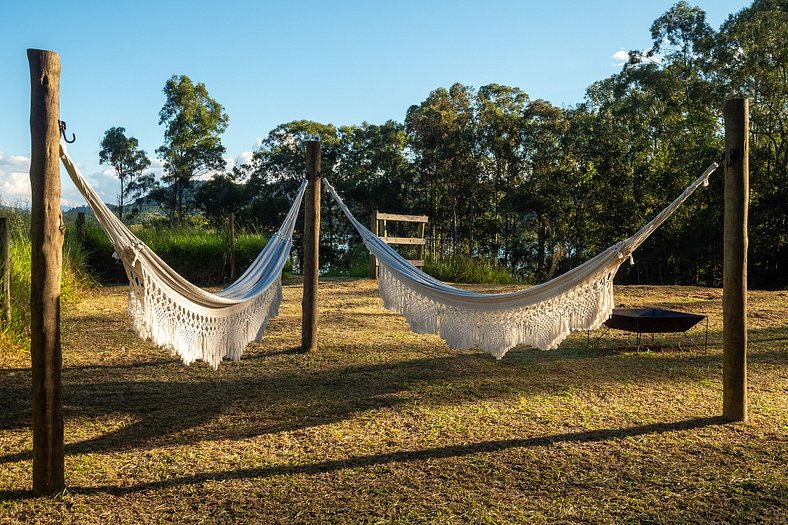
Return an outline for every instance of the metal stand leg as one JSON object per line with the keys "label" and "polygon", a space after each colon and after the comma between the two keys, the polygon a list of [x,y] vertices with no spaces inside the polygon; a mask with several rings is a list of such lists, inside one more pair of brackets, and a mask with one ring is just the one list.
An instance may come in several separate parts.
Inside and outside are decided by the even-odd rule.
{"label": "metal stand leg", "polygon": [[707,315],[706,318],[705,338],[704,347],[704,354],[707,354],[708,344],[708,332],[709,320]]}
{"label": "metal stand leg", "polygon": [[[589,348],[590,348],[596,345],[596,343],[600,340],[607,334],[610,329],[611,328],[606,327],[603,333],[598,337],[594,340],[594,342],[589,344]],[[589,340],[590,338],[590,331],[589,333]]]}
{"label": "metal stand leg", "polygon": [[684,337],[691,342],[691,343],[696,349],[700,351],[701,350],[700,348],[695,342],[687,333],[688,332],[683,332]]}

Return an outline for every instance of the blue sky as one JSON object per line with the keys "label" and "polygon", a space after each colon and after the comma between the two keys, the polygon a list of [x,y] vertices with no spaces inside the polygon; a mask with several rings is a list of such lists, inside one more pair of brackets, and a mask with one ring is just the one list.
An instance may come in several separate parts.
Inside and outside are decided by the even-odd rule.
{"label": "blue sky", "polygon": [[[123,125],[153,159],[164,135],[158,123],[165,81],[174,74],[185,74],[207,86],[209,93],[225,107],[231,121],[223,139],[229,162],[242,162],[276,124],[305,118],[340,125],[403,119],[409,106],[423,101],[431,90],[458,82],[478,87],[492,82],[520,87],[533,98],[544,98],[560,106],[581,102],[587,85],[618,72],[621,62],[613,56],[621,50],[649,48],[651,23],[675,2],[658,0],[539,1],[372,1],[233,1],[149,2],[5,0],[0,4],[0,69],[0,201],[24,204],[29,201],[29,75],[26,48],[57,50],[61,57],[61,117],[78,137],[70,152],[107,202],[114,202],[117,180],[98,161],[99,144],[106,128]],[[728,16],[751,3],[747,1],[703,0],[690,3],[705,9],[709,23],[716,29]],[[64,177],[63,204],[80,206],[82,199]]]}

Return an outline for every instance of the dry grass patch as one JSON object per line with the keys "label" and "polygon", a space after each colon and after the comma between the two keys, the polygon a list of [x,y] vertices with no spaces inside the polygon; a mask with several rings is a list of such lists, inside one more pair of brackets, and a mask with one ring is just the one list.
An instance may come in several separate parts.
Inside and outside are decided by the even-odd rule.
{"label": "dry grass patch", "polygon": [[31,498],[29,356],[22,350],[0,352],[0,523],[150,523],[154,522],[323,523],[569,523],[784,522],[788,498],[788,349],[788,292],[751,292],[750,423],[726,425],[714,416],[721,413],[721,291],[681,287],[618,287],[617,304],[628,306],[661,306],[710,315],[709,353],[678,349],[676,336],[656,339],[647,352],[636,353],[623,334],[612,334],[588,349],[586,334],[576,334],[555,351],[516,349],[499,362],[480,353],[450,351],[438,337],[411,334],[402,318],[383,310],[372,280],[332,280],[321,283],[320,351],[309,355],[297,351],[300,335],[300,284],[287,285],[281,316],[271,322],[264,343],[250,345],[240,363],[224,363],[216,373],[202,363],[187,368],[164,352],[136,339],[124,313],[126,296],[124,288],[100,288],[63,313],[67,493],[56,498]]}

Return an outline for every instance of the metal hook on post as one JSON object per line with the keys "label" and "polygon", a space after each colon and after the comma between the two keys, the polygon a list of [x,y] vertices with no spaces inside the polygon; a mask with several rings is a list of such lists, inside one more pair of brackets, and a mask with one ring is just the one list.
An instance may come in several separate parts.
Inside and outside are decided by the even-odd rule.
{"label": "metal hook on post", "polygon": [[66,136],[66,132],[67,126],[65,121],[60,120],[58,121],[59,125],[59,130],[61,135],[63,139],[66,143],[74,143],[76,139],[74,134],[72,131],[72,138],[70,141]]}

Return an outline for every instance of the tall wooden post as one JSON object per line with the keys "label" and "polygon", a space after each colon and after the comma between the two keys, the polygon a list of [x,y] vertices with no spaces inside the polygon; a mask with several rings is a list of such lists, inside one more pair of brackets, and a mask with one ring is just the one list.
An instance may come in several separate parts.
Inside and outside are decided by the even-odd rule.
{"label": "tall wooden post", "polygon": [[63,416],[61,382],[60,295],[62,251],[64,228],[60,207],[59,145],[59,102],[60,58],[56,52],[28,49],[28,56],[31,78],[31,156],[30,175],[32,199],[31,210],[31,328],[33,459],[33,490],[36,495],[55,494],[64,490]]}
{"label": "tall wooden post", "polygon": [[76,222],[76,231],[77,237],[80,243],[84,243],[86,239],[85,225],[86,221],[86,217],[85,212],[78,212]]}
{"label": "tall wooden post", "polygon": [[11,320],[11,293],[10,282],[11,278],[10,271],[10,223],[7,217],[0,217],[0,292],[3,298],[2,303],[2,315],[0,318],[0,327],[9,325]]}
{"label": "tall wooden post", "polygon": [[316,141],[308,141],[306,150],[307,176],[308,182],[304,197],[305,208],[303,250],[304,254],[303,267],[304,278],[302,306],[302,351],[312,351],[317,350],[318,281],[321,190],[321,181],[319,177],[321,160],[320,153],[320,143]]}
{"label": "tall wooden post", "polygon": [[724,352],[723,375],[723,417],[731,421],[747,421],[747,275],[749,167],[749,124],[747,99],[733,99],[726,102],[724,115],[725,125],[724,235],[723,296],[723,338]]}
{"label": "tall wooden post", "polygon": [[228,221],[229,230],[230,270],[230,281],[235,280],[237,273],[236,239],[235,224],[235,214],[231,211]]}
{"label": "tall wooden post", "polygon": [[[378,275],[378,271],[377,260],[375,256],[370,252],[369,267],[369,277],[373,279],[377,279]],[[371,231],[377,236],[379,232],[378,227],[378,211],[374,210],[372,215],[371,224]]]}

